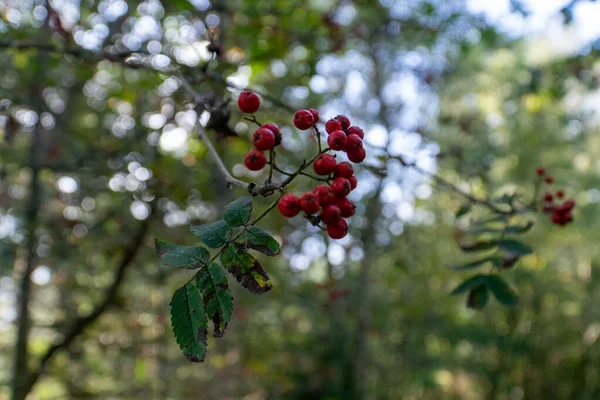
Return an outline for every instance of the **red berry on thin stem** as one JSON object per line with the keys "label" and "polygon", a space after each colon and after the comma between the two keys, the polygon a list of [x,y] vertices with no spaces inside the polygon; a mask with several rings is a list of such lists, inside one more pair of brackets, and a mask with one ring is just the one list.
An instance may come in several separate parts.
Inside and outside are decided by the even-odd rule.
{"label": "red berry on thin stem", "polygon": [[320,119],[318,111],[315,109],[310,108],[310,109],[307,110],[313,115],[314,121],[315,124],[319,122]]}
{"label": "red berry on thin stem", "polygon": [[347,137],[344,131],[340,130],[339,130],[330,134],[327,139],[328,145],[332,150],[341,150],[345,147],[347,139]]}
{"label": "red berry on thin stem", "polygon": [[259,150],[255,149],[251,149],[246,155],[244,159],[244,163],[247,168],[252,171],[257,171],[262,169],[266,165],[267,161],[265,156],[263,152]]}
{"label": "red berry on thin stem", "polygon": [[353,134],[351,134],[347,136],[345,151],[348,152],[352,152],[359,148],[363,148],[363,142],[361,138],[357,135]]}
{"label": "red berry on thin stem", "polygon": [[366,157],[366,151],[363,146],[359,148],[348,152],[347,155],[349,160],[355,163],[359,163],[363,161]]}
{"label": "red berry on thin stem", "polygon": [[564,191],[561,189],[560,189],[556,191],[556,196],[559,198],[563,198],[564,196]]}
{"label": "red berry on thin stem", "polygon": [[287,193],[281,197],[278,203],[278,208],[281,214],[286,217],[290,218],[296,216],[300,212],[302,208],[298,197],[291,193]]}
{"label": "red berry on thin stem", "polygon": [[299,110],[295,113],[293,122],[296,127],[301,130],[306,130],[310,128],[315,123],[313,114],[308,110]]}
{"label": "red berry on thin stem", "polygon": [[344,161],[336,165],[335,172],[334,170],[334,175],[335,177],[339,177],[350,178],[354,173],[354,169],[352,165],[348,162]]}
{"label": "red berry on thin stem", "polygon": [[340,208],[332,204],[328,204],[330,205],[325,206],[322,211],[320,216],[322,221],[327,225],[336,223],[342,218],[342,214]]}
{"label": "red berry on thin stem", "polygon": [[342,126],[341,122],[335,119],[331,119],[326,122],[326,132],[329,134],[339,130],[342,130]]}
{"label": "red berry on thin stem", "polygon": [[342,115],[337,115],[334,119],[338,120],[341,124],[342,125],[342,129],[345,130],[349,128],[350,126],[350,121],[346,116]]}
{"label": "red berry on thin stem", "polygon": [[319,175],[328,175],[334,172],[336,165],[336,160],[332,155],[328,154],[320,154],[315,160],[313,164],[313,168],[315,172]]}
{"label": "red berry on thin stem", "polygon": [[354,190],[357,186],[357,179],[354,175],[347,179],[350,181],[351,185],[351,189]]}
{"label": "red berry on thin stem", "polygon": [[334,202],[336,198],[330,186],[324,185],[318,185],[313,189],[313,193],[318,197],[321,207],[325,207],[325,206]]}
{"label": "red berry on thin stem", "polygon": [[352,190],[350,181],[348,179],[341,177],[339,177],[334,179],[334,180],[331,184],[332,191],[333,191],[335,196],[339,198],[342,198],[348,195],[351,191]]}
{"label": "red berry on thin stem", "polygon": [[280,134],[280,130],[278,126],[276,124],[272,123],[262,124],[261,128],[266,128],[272,131],[275,135],[275,136],[279,136]]}
{"label": "red berry on thin stem", "polygon": [[545,182],[548,184],[552,184],[554,181],[552,176],[548,176],[545,178]]}
{"label": "red berry on thin stem", "polygon": [[356,126],[351,126],[347,129],[348,135],[353,134],[357,135],[358,136],[362,139],[364,139],[364,132],[360,127]]}
{"label": "red berry on thin stem", "polygon": [[244,91],[239,94],[238,100],[238,106],[241,111],[245,113],[254,113],[259,109],[260,105],[260,100],[259,96],[255,93],[251,91]]}
{"label": "red berry on thin stem", "polygon": [[327,232],[330,238],[335,239],[341,239],[347,235],[348,231],[348,227],[347,222],[343,219],[339,219],[338,222],[333,224],[327,225]]}
{"label": "red berry on thin stem", "polygon": [[549,193],[546,193],[544,196],[544,201],[548,202],[552,202],[553,200],[553,195]]}
{"label": "red berry on thin stem", "polygon": [[536,174],[539,176],[543,176],[545,173],[545,168],[541,167],[537,167],[539,168],[536,168]]}
{"label": "red berry on thin stem", "polygon": [[341,211],[342,215],[342,217],[347,218],[351,217],[355,214],[356,208],[354,202],[346,197],[339,199],[336,203],[336,204]]}
{"label": "red berry on thin stem", "polygon": [[321,207],[320,202],[318,197],[315,193],[311,192],[306,192],[300,197],[300,202],[302,209],[307,215],[311,215],[317,213]]}
{"label": "red berry on thin stem", "polygon": [[268,150],[272,149],[275,145],[276,141],[276,137],[274,133],[270,129],[264,128],[260,128],[254,132],[252,139],[253,145],[259,150]]}

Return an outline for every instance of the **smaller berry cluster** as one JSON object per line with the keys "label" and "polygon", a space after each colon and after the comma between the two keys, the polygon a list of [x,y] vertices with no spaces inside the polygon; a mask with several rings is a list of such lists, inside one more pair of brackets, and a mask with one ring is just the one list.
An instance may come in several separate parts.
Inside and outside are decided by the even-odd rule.
{"label": "smaller berry cluster", "polygon": [[[244,159],[244,163],[247,168],[252,171],[258,171],[264,168],[267,163],[267,159],[264,152],[272,149],[281,143],[281,134],[278,126],[273,123],[268,123],[260,126],[252,135],[252,142],[254,146],[246,155]],[[251,114],[257,111],[260,106],[260,98],[256,93],[249,91],[243,91],[238,98],[238,107],[242,112]]]}
{"label": "smaller berry cluster", "polygon": [[[572,211],[575,205],[574,199],[569,199],[563,200],[565,194],[563,190],[559,189],[554,193],[546,192],[543,198],[544,202],[543,211],[545,213],[551,214],[551,222],[557,225],[564,226],[573,221]],[[536,174],[540,177],[544,177],[545,183],[549,185],[553,183],[553,177],[546,174],[545,168],[540,167],[536,169]]]}

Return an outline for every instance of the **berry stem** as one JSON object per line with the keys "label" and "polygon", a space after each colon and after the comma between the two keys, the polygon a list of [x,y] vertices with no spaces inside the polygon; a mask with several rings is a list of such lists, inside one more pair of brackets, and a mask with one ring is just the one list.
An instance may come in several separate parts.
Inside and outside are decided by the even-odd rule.
{"label": "berry stem", "polygon": [[255,115],[254,114],[250,114],[252,115],[252,118],[246,117],[244,115],[243,119],[244,119],[255,124],[260,127],[263,125],[257,120]]}
{"label": "berry stem", "polygon": [[269,175],[267,181],[269,183],[271,183],[272,179],[275,162],[275,152],[272,148],[269,152],[269,162],[268,160],[269,168]]}
{"label": "berry stem", "polygon": [[318,149],[320,154],[322,152],[321,139],[321,135],[316,123],[313,126],[317,139]]}

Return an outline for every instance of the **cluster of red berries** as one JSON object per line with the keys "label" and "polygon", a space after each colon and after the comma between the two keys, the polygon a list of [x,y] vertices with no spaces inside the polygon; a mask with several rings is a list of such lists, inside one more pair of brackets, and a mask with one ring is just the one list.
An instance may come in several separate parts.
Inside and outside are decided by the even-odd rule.
{"label": "cluster of red berries", "polygon": [[[252,135],[252,140],[254,147],[246,155],[244,159],[244,163],[249,170],[258,171],[265,167],[267,163],[267,159],[264,152],[272,149],[281,143],[281,134],[278,126],[273,123],[268,123],[260,126]],[[243,112],[252,114],[258,110],[260,106],[260,98],[256,93],[249,91],[243,91],[238,98],[238,107]]]}
{"label": "cluster of red berries", "polygon": [[[570,199],[562,200],[564,198],[565,194],[563,190],[559,189],[553,194],[549,192],[545,193],[543,198],[544,202],[543,211],[545,213],[551,214],[551,219],[552,223],[562,226],[564,226],[573,221],[572,210],[574,208],[575,204],[574,200]],[[544,168],[540,167],[536,169],[537,176],[544,177],[544,181],[548,184],[553,184],[553,176],[546,176],[546,172]]]}
{"label": "cluster of red berries", "polygon": [[[355,215],[356,205],[346,196],[357,187],[357,181],[352,164],[346,161],[338,163],[333,155],[326,153],[322,153],[314,160],[313,169],[317,175],[328,176],[329,185],[318,185],[311,191],[305,193],[300,197],[290,193],[283,195],[278,204],[279,212],[286,217],[294,217],[302,211],[308,216],[316,216],[317,220],[325,224],[328,235],[333,239],[340,239],[346,236],[348,231],[348,225],[345,219]],[[356,126],[350,126],[350,120],[345,116],[339,115],[326,122],[329,150],[345,151],[350,161],[360,163],[366,158],[366,152],[363,145],[364,131]],[[298,129],[305,130],[316,125],[320,119],[315,109],[297,111],[294,116],[294,124]]]}

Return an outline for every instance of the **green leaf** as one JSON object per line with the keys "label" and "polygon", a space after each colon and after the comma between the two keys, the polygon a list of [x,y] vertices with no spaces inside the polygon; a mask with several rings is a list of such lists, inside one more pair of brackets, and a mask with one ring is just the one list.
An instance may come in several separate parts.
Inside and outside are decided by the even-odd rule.
{"label": "green leaf", "polygon": [[505,306],[512,307],[516,305],[518,301],[518,297],[514,289],[511,288],[503,279],[496,275],[490,275],[488,278],[488,286],[491,291],[497,300]]}
{"label": "green leaf", "polygon": [[472,244],[467,245],[459,244],[459,247],[465,252],[473,252],[487,250],[491,249],[497,246],[498,241],[484,241],[480,242],[476,242]]}
{"label": "green leaf", "polygon": [[461,206],[460,208],[456,213],[456,218],[459,218],[464,215],[468,213],[471,209],[471,204],[468,203]]}
{"label": "green leaf", "polygon": [[483,284],[486,284],[488,277],[489,276],[480,274],[472,277],[464,281],[451,292],[452,295],[456,295],[465,292]]}
{"label": "green leaf", "polygon": [[481,266],[488,262],[494,262],[494,259],[499,257],[494,257],[490,256],[482,259],[473,261],[465,264],[454,266],[449,267],[454,270],[460,271],[461,270],[467,270]]}
{"label": "green leaf", "polygon": [[506,233],[525,233],[529,231],[534,225],[534,224],[531,220],[524,225],[516,225],[508,226],[505,230]]}
{"label": "green leaf", "polygon": [[531,229],[535,225],[531,221],[524,225],[512,225],[504,228],[502,227],[477,227],[469,229],[462,231],[467,234],[497,233],[499,234],[504,233],[512,234],[517,233],[525,233]]}
{"label": "green leaf", "polygon": [[487,285],[483,284],[471,289],[471,290],[467,299],[467,308],[480,309],[484,308],[487,303],[489,297],[488,293],[488,289]]}
{"label": "green leaf", "polygon": [[272,289],[272,283],[266,273],[257,260],[243,249],[233,244],[228,244],[221,255],[221,262],[237,280],[244,287],[254,294],[261,294]]}
{"label": "green leaf", "polygon": [[207,347],[207,332],[208,320],[203,307],[202,297],[197,287],[193,283],[189,282],[187,284],[176,291],[173,296],[171,303],[171,321],[174,335],[184,355],[189,361],[198,362],[203,362]]}
{"label": "green leaf", "polygon": [[523,255],[531,254],[534,251],[530,247],[521,242],[511,239],[504,239],[497,242],[501,250],[512,253],[517,253]]}
{"label": "green leaf", "polygon": [[237,227],[245,225],[249,221],[252,211],[252,197],[248,196],[245,196],[238,199],[231,203],[226,207],[224,215],[224,219],[230,227]]}
{"label": "green leaf", "polygon": [[196,274],[196,285],[202,294],[205,310],[208,317],[213,321],[214,327],[214,336],[219,338],[223,336],[228,323],[231,319],[233,310],[233,297],[228,287],[227,280],[222,267],[215,263],[211,263]]}
{"label": "green leaf", "polygon": [[242,234],[238,240],[238,242],[243,244],[246,247],[260,252],[269,256],[276,256],[280,251],[280,245],[270,234],[256,227],[252,226],[242,233]]}
{"label": "green leaf", "polygon": [[210,248],[216,248],[220,247],[226,243],[231,232],[230,228],[226,221],[222,220],[219,220],[209,224],[193,226],[191,227],[191,231],[203,242]]}
{"label": "green leaf", "polygon": [[188,269],[198,269],[208,262],[210,255],[208,251],[204,247],[198,246],[179,246],[155,239],[155,247],[158,255],[163,263],[169,266]]}

